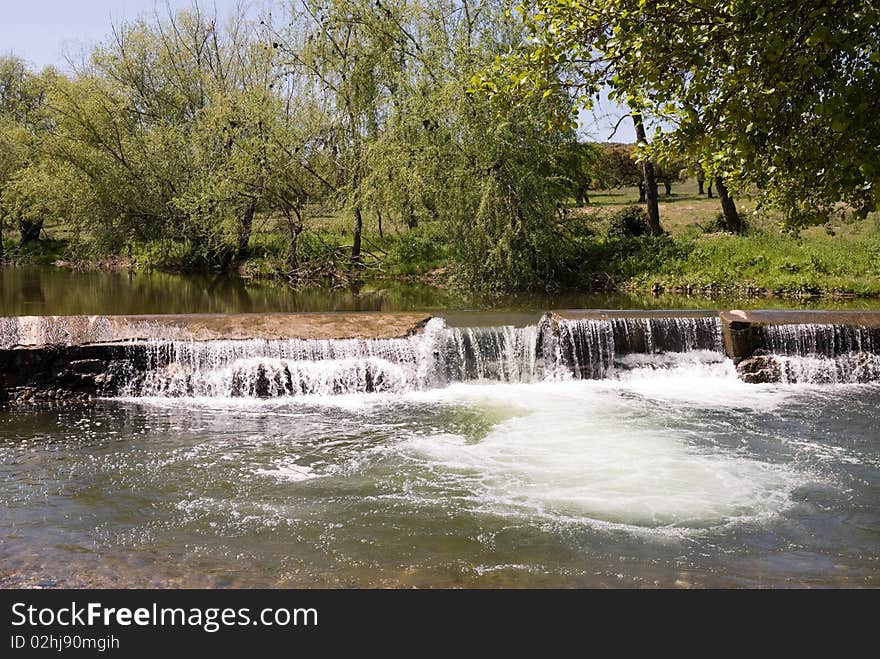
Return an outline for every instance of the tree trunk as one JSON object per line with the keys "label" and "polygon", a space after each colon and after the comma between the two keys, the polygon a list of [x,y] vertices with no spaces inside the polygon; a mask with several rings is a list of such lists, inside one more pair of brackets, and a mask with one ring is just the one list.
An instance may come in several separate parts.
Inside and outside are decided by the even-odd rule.
{"label": "tree trunk", "polygon": [[698,195],[703,195],[705,194],[704,185],[704,180],[698,180]]}
{"label": "tree trunk", "polygon": [[361,254],[361,240],[363,224],[362,212],[360,206],[356,206],[354,210],[355,216],[355,225],[351,257],[352,264],[357,264],[360,262]]}
{"label": "tree trunk", "polygon": [[729,194],[727,189],[722,179],[716,176],[714,183],[716,187],[721,204],[725,222],[728,230],[738,234],[742,232],[742,225],[734,200]]}
{"label": "tree trunk", "polygon": [[418,227],[418,221],[413,211],[408,202],[407,202],[405,206],[406,222],[408,229],[412,230]]}
{"label": "tree trunk", "polygon": [[[285,210],[285,214],[287,218],[290,239],[287,257],[287,264],[290,272],[295,272],[299,270],[298,257],[298,238],[303,230],[303,223],[301,215],[297,207],[293,206],[290,210]],[[296,218],[296,222],[291,215],[291,209]]]}
{"label": "tree trunk", "polygon": [[664,181],[665,195],[667,196],[671,196],[671,191],[672,185],[671,187],[671,182],[667,181]]}
{"label": "tree trunk", "polygon": [[[650,159],[646,158],[642,162],[649,230],[651,234],[658,235],[663,233],[662,227],[660,223],[658,190],[654,166]],[[647,139],[642,116],[640,113],[632,113],[636,135],[638,142],[647,144]]]}
{"label": "tree trunk", "polygon": [[21,245],[30,242],[38,241],[43,225],[43,220],[34,221],[20,220],[19,222],[20,242]]}
{"label": "tree trunk", "polygon": [[[854,212],[854,217],[861,220],[866,219],[869,213],[873,212],[876,210],[880,210],[880,203],[877,196],[871,195],[860,204]],[[879,192],[874,194],[880,194]]]}
{"label": "tree trunk", "polygon": [[638,203],[646,203],[646,190],[644,180],[643,180],[638,183],[639,196]]}
{"label": "tree trunk", "polygon": [[710,182],[707,189],[707,197],[710,198],[714,198],[712,187],[713,184]]}
{"label": "tree trunk", "polygon": [[383,224],[382,215],[380,210],[377,210],[378,225],[379,239],[384,238],[383,231]]}
{"label": "tree trunk", "polygon": [[238,232],[237,253],[238,257],[244,257],[248,246],[251,235],[256,206],[255,202],[252,200],[247,205],[242,216]]}
{"label": "tree trunk", "polygon": [[291,272],[295,272],[299,270],[298,257],[298,233],[294,232],[290,237],[288,251],[286,260],[288,269]]}

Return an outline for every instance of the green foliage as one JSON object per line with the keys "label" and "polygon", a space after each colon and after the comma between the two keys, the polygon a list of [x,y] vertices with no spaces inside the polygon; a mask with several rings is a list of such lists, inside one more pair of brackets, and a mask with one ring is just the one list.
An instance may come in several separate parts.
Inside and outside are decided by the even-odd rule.
{"label": "green foliage", "polygon": [[[74,74],[33,73],[17,58],[0,58],[0,223],[6,248],[41,259],[41,246],[25,244],[45,227],[63,227],[67,254],[84,259],[127,254],[140,266],[183,270],[237,270],[248,276],[302,281],[377,273],[413,275],[449,265],[459,286],[491,293],[520,289],[649,284],[652,279],[724,283],[737,266],[757,285],[804,291],[829,280],[854,288],[853,271],[873,280],[859,245],[847,271],[829,221],[844,212],[857,223],[878,203],[880,124],[866,120],[879,93],[877,10],[873,3],[785,3],[772,7],[759,3],[703,2],[617,0],[590,3],[532,0],[511,13],[503,0],[382,0],[289,0],[286,20],[251,22],[240,11],[225,22],[194,4],[188,10],[120,25]],[[674,182],[694,168],[736,192],[754,191],[761,210],[781,209],[786,236],[714,236],[729,227],[718,221],[690,239],[646,236],[644,210],[626,207],[610,219],[606,235],[597,235],[586,217],[567,213],[566,206],[586,203],[592,189],[642,185],[642,159],[652,160],[659,182]],[[589,103],[606,85],[618,102],[662,121],[650,145],[578,143],[571,111]],[[816,223],[830,227],[810,254],[796,241],[798,228]]]}
{"label": "green foliage", "polygon": [[636,160],[637,155],[634,145],[614,143],[600,144],[600,158],[597,169],[600,173],[603,188],[617,188],[638,186],[642,184],[643,172]]}
{"label": "green foliage", "polygon": [[770,292],[779,295],[805,295],[846,293],[863,295],[880,293],[880,261],[877,257],[880,244],[875,236],[861,234],[842,240],[822,234],[815,235],[808,241],[790,235],[753,231],[749,236],[718,235],[706,236],[696,242],[686,258],[665,261],[639,275],[631,284],[644,287],[658,281],[665,288],[693,286],[698,290],[710,286],[715,293]]}
{"label": "green foliage", "polygon": [[[596,95],[607,85],[613,99],[637,111],[663,120],[651,145],[641,144],[639,150],[661,163],[679,155],[700,162],[709,178],[722,178],[732,191],[762,190],[762,206],[781,210],[788,225],[802,225],[816,220],[822,210],[844,201],[863,216],[880,203],[880,125],[863,119],[872,114],[880,88],[880,6],[858,0],[784,2],[780,3],[672,0],[607,0],[591,3],[530,0],[515,8],[531,36],[475,81],[482,88],[510,103],[566,90],[575,101],[568,110],[591,106]],[[570,121],[561,111],[556,116],[557,124]]]}
{"label": "green foliage", "polygon": [[645,210],[640,206],[630,205],[616,211],[609,217],[608,222],[607,234],[609,238],[624,238],[641,236],[648,233],[647,214]]}
{"label": "green foliage", "polygon": [[405,275],[421,274],[432,269],[444,266],[449,262],[451,251],[448,235],[439,223],[420,224],[415,230],[405,232],[395,238],[388,248],[387,255],[383,262],[383,266],[389,273]]}
{"label": "green foliage", "polygon": [[[712,219],[701,224],[699,226],[700,231],[704,233],[711,233],[724,232],[737,233],[730,228],[723,213],[719,212]],[[745,221],[741,220],[742,225],[738,233],[743,234],[748,233],[749,225]]]}
{"label": "green foliage", "polygon": [[19,265],[52,265],[59,261],[69,257],[70,253],[69,245],[65,240],[49,239],[45,239],[37,241],[32,241],[22,244],[17,241],[9,241],[5,247],[7,262]]}

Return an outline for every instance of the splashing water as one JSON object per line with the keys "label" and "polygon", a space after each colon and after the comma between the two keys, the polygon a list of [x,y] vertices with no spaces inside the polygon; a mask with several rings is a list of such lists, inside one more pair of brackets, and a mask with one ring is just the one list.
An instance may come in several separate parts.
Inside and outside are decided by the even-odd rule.
{"label": "splashing water", "polygon": [[779,368],[780,380],[785,383],[806,383],[829,384],[864,383],[880,380],[880,328],[823,324],[766,325],[762,330],[766,347],[774,356]]}
{"label": "splashing water", "polygon": [[148,345],[144,376],[132,378],[121,391],[122,396],[179,397],[265,397],[411,391],[440,387],[466,381],[523,382],[612,377],[617,367],[627,368],[623,356],[635,353],[682,353],[700,349],[714,352],[721,359],[720,321],[716,318],[618,319],[606,321],[561,320],[553,333],[548,316],[538,325],[515,327],[448,328],[441,319],[432,319],[421,334],[399,339],[321,340],[158,341]]}
{"label": "splashing water", "polygon": [[[832,387],[744,383],[722,351],[715,319],[640,319],[601,321],[551,319],[530,327],[452,328],[433,320],[421,335],[394,340],[159,342],[149,345],[145,368],[128,383],[129,398],[0,415],[0,498],[5,502],[0,531],[6,557],[0,583],[77,585],[324,586],[539,586],[690,585],[704,586],[879,585],[876,488],[880,478],[876,425],[880,386]],[[838,364],[851,354],[811,355],[811,343],[802,355],[777,355],[804,369],[811,359]]]}
{"label": "splashing water", "polygon": [[880,328],[873,328],[827,324],[783,324],[763,326],[762,330],[767,348],[774,354],[797,356],[820,356],[831,357],[862,352],[880,354]]}

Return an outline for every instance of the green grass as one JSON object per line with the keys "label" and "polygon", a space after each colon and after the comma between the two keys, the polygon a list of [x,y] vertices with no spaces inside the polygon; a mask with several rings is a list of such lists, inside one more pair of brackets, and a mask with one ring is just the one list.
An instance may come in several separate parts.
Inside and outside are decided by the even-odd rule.
{"label": "green grass", "polygon": [[[690,180],[672,185],[672,195],[666,196],[661,185],[659,192],[661,223],[665,231],[674,236],[689,235],[700,225],[710,224],[721,210],[720,202],[717,196],[710,199],[705,195],[697,195],[698,186],[695,180]],[[594,222],[600,232],[606,219],[610,214],[624,206],[638,203],[638,189],[634,187],[620,189],[596,191],[590,194],[590,204],[572,211],[588,215]],[[755,205],[752,199],[736,199],[737,208],[747,221],[753,214]],[[760,224],[772,224],[773,220],[764,220]]]}
{"label": "green grass", "polygon": [[737,206],[749,230],[742,236],[713,231],[714,221],[720,210],[719,199],[696,195],[696,182],[690,181],[673,186],[673,196],[660,196],[661,223],[668,236],[614,241],[606,238],[609,217],[626,205],[638,202],[637,188],[595,192],[588,207],[570,210],[570,215],[583,217],[595,235],[585,259],[593,259],[583,270],[580,287],[595,286],[605,280],[620,289],[643,293],[653,291],[706,293],[745,296],[772,295],[783,297],[825,296],[880,296],[880,214],[874,213],[864,221],[836,220],[833,224],[806,228],[793,234],[781,231],[774,216],[759,216],[754,213],[754,200],[737,198]]}
{"label": "green grass", "polygon": [[[738,208],[749,229],[746,235],[736,236],[711,230],[720,209],[719,200],[697,195],[695,181],[673,185],[673,196],[661,195],[661,222],[667,234],[661,237],[609,238],[609,218],[626,205],[637,202],[637,188],[593,192],[590,206],[568,209],[564,260],[567,274],[562,286],[576,290],[623,290],[640,294],[658,292],[744,296],[773,295],[783,297],[826,296],[880,296],[880,213],[859,221],[837,219],[833,224],[807,228],[795,234],[780,231],[775,217],[756,217],[752,199],[737,199]],[[299,270],[293,273],[289,256],[290,240],[278,218],[263,217],[256,223],[245,260],[234,263],[241,274],[249,279],[312,282],[345,280],[351,273],[352,216],[311,208],[308,229],[300,235],[297,245]],[[379,236],[376,216],[364,215],[363,254],[356,275],[426,281],[444,280],[454,269],[454,253],[441,223],[425,224],[413,230],[386,219],[383,235]],[[5,246],[7,260],[43,264],[69,258],[70,232],[63,226],[46,223],[45,239],[20,249],[7,226]],[[165,270],[188,269],[186,247],[175,241],[158,241],[134,246],[132,257],[136,267]]]}
{"label": "green grass", "polygon": [[744,236],[720,235],[705,235],[695,240],[679,239],[691,243],[684,257],[667,259],[649,266],[623,283],[625,287],[637,290],[660,288],[669,292],[693,287],[699,290],[708,288],[712,291],[757,295],[770,293],[781,296],[837,295],[880,295],[880,239],[876,235],[816,236],[809,239],[763,231]]}

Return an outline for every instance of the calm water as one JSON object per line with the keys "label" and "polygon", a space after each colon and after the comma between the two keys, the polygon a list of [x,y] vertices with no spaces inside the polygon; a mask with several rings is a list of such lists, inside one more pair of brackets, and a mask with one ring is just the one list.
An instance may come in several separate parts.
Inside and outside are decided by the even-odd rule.
{"label": "calm water", "polygon": [[[880,586],[880,385],[746,385],[722,356],[705,352],[635,358],[607,379],[518,382],[463,382],[385,393],[258,398],[143,396],[65,405],[0,408],[0,586],[483,587]],[[2,313],[68,313],[357,308],[433,308],[442,293],[415,288],[357,296],[342,292],[289,293],[279,288],[254,289],[225,281],[208,290],[209,280],[17,270],[2,272]],[[574,304],[554,300],[500,302],[500,309],[527,311]],[[459,312],[460,324],[483,316]],[[23,278],[34,285],[21,294]]]}
{"label": "calm water", "polygon": [[806,302],[761,299],[737,300],[674,296],[637,296],[606,294],[537,294],[490,298],[457,294],[430,286],[395,282],[369,282],[356,291],[348,288],[314,288],[295,291],[283,285],[251,284],[229,275],[205,276],[186,276],[163,273],[135,273],[75,272],[49,267],[0,268],[0,315],[59,315],[94,314],[290,312],[305,311],[446,311],[474,310],[534,312],[565,308],[617,308],[621,309],[664,308],[688,309],[790,307],[880,309],[880,299],[835,301],[821,300]]}

